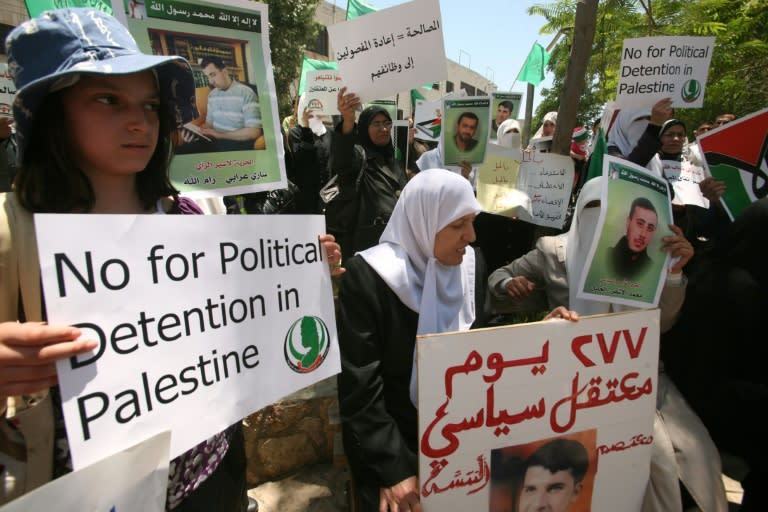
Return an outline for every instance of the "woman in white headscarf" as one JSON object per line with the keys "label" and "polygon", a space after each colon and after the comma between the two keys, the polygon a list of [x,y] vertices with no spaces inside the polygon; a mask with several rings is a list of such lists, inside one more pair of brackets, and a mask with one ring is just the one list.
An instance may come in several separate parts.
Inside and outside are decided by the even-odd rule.
{"label": "woman in white headscarf", "polygon": [[673,116],[672,101],[669,97],[656,102],[651,109],[646,108],[636,109],[623,109],[619,111],[613,123],[610,127],[607,138],[607,154],[620,157],[642,166],[646,166],[660,149],[661,143],[659,135],[662,125]]}
{"label": "woman in white headscarf", "polygon": [[[642,512],[682,512],[684,504],[679,481],[702,512],[727,512],[727,502],[722,482],[719,454],[706,429],[669,378],[664,373],[660,363],[651,465],[651,473]],[[537,289],[545,290],[550,307],[564,306],[582,315],[589,315],[627,310],[632,309],[627,306],[576,298],[577,288],[597,226],[600,209],[602,176],[586,182],[580,193],[569,232],[560,235],[540,237],[532,251],[492,273],[488,284],[491,292],[499,298],[504,297],[521,300]],[[662,333],[671,329],[678,317],[684,301],[687,282],[681,270],[693,255],[693,249],[678,226],[670,225],[675,235],[664,237],[663,249],[679,259],[671,267],[660,298],[660,329]]]}
{"label": "woman in white headscarf", "polygon": [[[443,169],[429,169],[414,176],[404,188],[378,244],[345,261],[346,272],[340,282],[338,323],[342,368],[338,383],[344,445],[353,476],[359,510],[419,510],[417,413],[409,393],[416,335],[463,330],[484,325],[485,273],[482,257],[469,245],[475,241],[473,220],[481,208],[468,181],[457,174]],[[572,318],[563,307],[551,315]]]}
{"label": "woman in white headscarf", "polygon": [[497,136],[496,141],[499,146],[515,149],[520,149],[522,144],[521,139],[520,126],[518,121],[514,119],[507,119],[500,124],[497,130]]}

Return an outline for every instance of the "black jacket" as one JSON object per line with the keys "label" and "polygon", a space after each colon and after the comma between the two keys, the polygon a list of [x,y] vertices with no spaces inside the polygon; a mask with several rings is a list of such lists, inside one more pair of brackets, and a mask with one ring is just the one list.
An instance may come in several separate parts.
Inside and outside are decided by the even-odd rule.
{"label": "black jacket", "polygon": [[366,249],[377,244],[401,191],[407,180],[404,170],[399,167],[394,157],[388,158],[379,153],[365,150],[362,145],[356,144],[357,136],[354,131],[349,134],[343,134],[337,130],[332,137],[330,164],[331,175],[338,174],[342,190],[356,190],[359,197],[359,206],[356,224],[352,231],[351,238],[345,241],[352,246],[349,254]]}
{"label": "black jacket", "polygon": [[[380,487],[388,487],[418,473],[418,438],[417,411],[410,401],[409,387],[419,314],[407,308],[361,256],[353,256],[345,264],[347,270],[340,281],[338,324],[342,371],[338,378],[338,387],[344,446],[356,485],[363,502],[366,496],[370,498],[359,510],[378,510],[378,491]],[[486,295],[487,270],[481,252],[476,250],[476,280],[475,291],[476,319],[472,327],[483,327],[485,323],[482,306]]]}

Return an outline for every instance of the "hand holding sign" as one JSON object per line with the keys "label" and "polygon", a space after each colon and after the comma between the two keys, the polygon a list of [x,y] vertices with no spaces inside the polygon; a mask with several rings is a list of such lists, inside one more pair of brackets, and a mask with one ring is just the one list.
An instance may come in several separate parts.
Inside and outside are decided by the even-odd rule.
{"label": "hand holding sign", "polygon": [[94,349],[98,344],[93,340],[80,340],[81,330],[67,326],[50,326],[44,323],[30,322],[2,322],[0,326],[0,396],[13,396],[38,392],[56,384],[57,376],[55,364],[57,360],[65,359]]}

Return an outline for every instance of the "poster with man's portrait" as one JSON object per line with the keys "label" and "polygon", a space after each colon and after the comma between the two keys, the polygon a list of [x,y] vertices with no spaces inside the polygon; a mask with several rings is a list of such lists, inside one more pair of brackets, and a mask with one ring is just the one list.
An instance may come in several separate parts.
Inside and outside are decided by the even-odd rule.
{"label": "poster with man's portrait", "polygon": [[667,182],[663,179],[650,174],[646,169],[619,158],[606,156],[604,160],[602,191],[600,204],[595,206],[600,212],[593,241],[585,264],[587,271],[583,272],[577,295],[579,298],[637,307],[648,308],[656,306],[666,278],[669,256],[661,250],[663,244],[662,237],[675,235],[667,226],[673,222]]}
{"label": "poster with man's portrait", "polygon": [[491,126],[489,132],[489,136],[490,140],[496,140],[499,126],[508,119],[516,120],[519,116],[519,112],[522,99],[522,93],[510,92],[493,92],[491,106]]}
{"label": "poster with man's portrait", "polygon": [[489,127],[490,98],[486,96],[478,97],[467,97],[459,99],[443,98],[443,127],[441,131],[441,142],[444,149],[443,156],[443,164],[459,166],[464,162],[472,164],[484,163]]}
{"label": "poster with man's portrait", "polygon": [[192,67],[195,83],[195,101],[199,115],[176,132],[177,148],[171,167],[171,180],[174,186],[187,195],[194,197],[233,195],[286,187],[283,140],[281,135],[268,38],[269,27],[266,6],[244,0],[218,0],[211,2],[192,0],[182,2],[161,0],[144,4],[145,10],[139,17],[128,1],[113,0],[114,15],[126,24],[142,51],[158,55],[178,55],[186,58]]}
{"label": "poster with man's portrait", "polygon": [[546,509],[555,512],[590,512],[598,461],[597,428],[586,430],[491,450],[489,512],[533,512]]}

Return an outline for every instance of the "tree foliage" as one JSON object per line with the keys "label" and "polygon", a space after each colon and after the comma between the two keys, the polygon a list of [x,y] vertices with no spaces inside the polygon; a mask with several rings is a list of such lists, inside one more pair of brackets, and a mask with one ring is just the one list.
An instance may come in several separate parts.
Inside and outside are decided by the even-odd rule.
{"label": "tree foliage", "polygon": [[[686,122],[690,132],[703,121],[714,119],[718,114],[728,112],[741,116],[757,111],[768,106],[768,44],[764,35],[768,32],[768,10],[764,0],[605,0],[599,5],[595,38],[585,80],[585,90],[581,97],[577,124],[591,124],[591,120],[598,116],[605,103],[615,98],[623,41],[628,38],[670,35],[716,36],[716,43],[711,63],[703,107],[699,109],[680,109],[676,116]],[[542,90],[543,98],[535,114],[534,127],[547,111],[558,110],[560,97],[568,93],[563,87],[572,41],[572,31],[567,29],[573,26],[577,2],[573,0],[559,0],[551,3],[534,5],[527,10],[529,14],[542,16],[548,21],[541,29],[542,34],[553,34],[565,28],[565,35],[553,49],[548,68],[554,75],[552,88]]]}
{"label": "tree foliage", "polygon": [[317,36],[320,26],[314,19],[315,10],[320,0],[263,0],[268,6],[270,49],[279,110],[281,118],[292,113],[292,96],[291,85],[298,77],[307,43]]}

